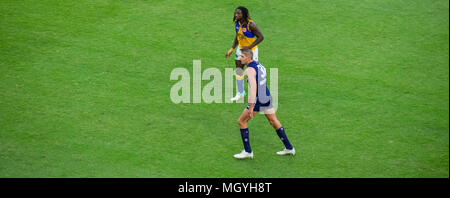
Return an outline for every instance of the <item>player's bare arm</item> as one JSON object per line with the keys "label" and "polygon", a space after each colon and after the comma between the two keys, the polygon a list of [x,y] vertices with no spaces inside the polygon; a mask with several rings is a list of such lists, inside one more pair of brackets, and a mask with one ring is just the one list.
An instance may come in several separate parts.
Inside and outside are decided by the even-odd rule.
{"label": "player's bare arm", "polygon": [[264,40],[264,37],[262,33],[259,28],[258,28],[254,22],[251,22],[249,25],[250,30],[254,33],[257,38],[250,46],[245,47],[244,46],[242,50],[249,49],[251,49],[260,43]]}
{"label": "player's bare arm", "polygon": [[232,46],[226,54],[225,57],[226,58],[230,57],[231,54],[234,50],[238,44],[237,35],[236,33],[236,35]]}
{"label": "player's bare arm", "polygon": [[248,99],[249,109],[249,117],[252,118],[253,118],[253,111],[254,105],[256,101],[256,93],[257,89],[256,76],[256,72],[254,68],[248,67],[246,70],[246,71],[248,82],[250,86],[250,91],[251,93]]}

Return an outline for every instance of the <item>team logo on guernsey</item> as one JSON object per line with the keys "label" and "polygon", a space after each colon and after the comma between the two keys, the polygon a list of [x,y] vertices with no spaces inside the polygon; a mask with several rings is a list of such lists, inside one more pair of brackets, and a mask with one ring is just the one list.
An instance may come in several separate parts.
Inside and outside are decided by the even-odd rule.
{"label": "team logo on guernsey", "polygon": [[248,30],[246,28],[242,28],[242,31],[245,32]]}

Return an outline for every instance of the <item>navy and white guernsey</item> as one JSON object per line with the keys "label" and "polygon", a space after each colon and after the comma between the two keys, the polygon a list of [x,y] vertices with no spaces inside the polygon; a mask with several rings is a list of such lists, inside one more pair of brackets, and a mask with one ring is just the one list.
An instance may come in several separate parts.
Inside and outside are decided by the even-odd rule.
{"label": "navy and white guernsey", "polygon": [[264,66],[262,65],[257,61],[253,61],[246,66],[253,68],[254,68],[257,73],[256,78],[257,85],[256,104],[266,104],[272,101],[272,97],[267,86],[267,79],[266,70]]}

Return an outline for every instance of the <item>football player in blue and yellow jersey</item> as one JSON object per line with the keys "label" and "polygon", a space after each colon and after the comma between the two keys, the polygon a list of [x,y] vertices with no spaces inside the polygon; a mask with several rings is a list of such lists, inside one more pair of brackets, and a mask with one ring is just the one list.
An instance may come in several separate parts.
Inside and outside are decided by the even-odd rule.
{"label": "football player in blue and yellow jersey", "polygon": [[226,53],[225,58],[228,58],[237,46],[235,59],[236,69],[236,81],[238,92],[235,97],[232,98],[231,101],[235,101],[245,96],[244,85],[244,76],[243,69],[244,65],[240,63],[241,54],[242,50],[251,49],[253,54],[253,60],[258,61],[258,44],[265,38],[261,32],[249,15],[248,9],[240,5],[235,11],[233,20],[235,24],[235,28],[236,36],[232,48]]}

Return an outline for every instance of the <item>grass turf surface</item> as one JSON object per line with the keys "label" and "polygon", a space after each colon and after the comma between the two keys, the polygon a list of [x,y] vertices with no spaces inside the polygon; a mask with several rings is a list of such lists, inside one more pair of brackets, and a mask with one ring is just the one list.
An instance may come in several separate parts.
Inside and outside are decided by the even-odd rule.
{"label": "grass turf surface", "polygon": [[[393,0],[373,1],[247,1],[240,3],[233,1],[79,1],[23,1],[1,0],[0,8],[0,177],[445,177],[449,177],[449,33],[448,0],[410,1]],[[266,68],[279,68],[279,104],[277,114],[297,152],[295,157],[278,157],[274,154],[283,147],[275,132],[261,114],[249,123],[251,144],[256,158],[252,160],[236,160],[231,156],[243,149],[236,121],[245,104],[173,104],[170,99],[170,88],[175,82],[168,79],[173,68],[183,67],[192,72],[192,59],[202,59],[202,69],[233,67],[233,61],[222,58],[232,44],[234,33],[232,19],[234,7],[244,4],[266,38],[259,47],[259,58]]]}

